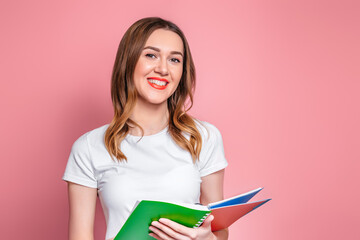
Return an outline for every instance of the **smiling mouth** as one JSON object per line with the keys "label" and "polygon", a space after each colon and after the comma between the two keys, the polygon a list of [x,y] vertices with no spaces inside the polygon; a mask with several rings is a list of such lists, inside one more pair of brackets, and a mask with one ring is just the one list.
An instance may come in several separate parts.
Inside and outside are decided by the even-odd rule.
{"label": "smiling mouth", "polygon": [[165,79],[155,78],[148,78],[147,80],[150,86],[151,86],[156,89],[162,90],[165,89],[169,82]]}

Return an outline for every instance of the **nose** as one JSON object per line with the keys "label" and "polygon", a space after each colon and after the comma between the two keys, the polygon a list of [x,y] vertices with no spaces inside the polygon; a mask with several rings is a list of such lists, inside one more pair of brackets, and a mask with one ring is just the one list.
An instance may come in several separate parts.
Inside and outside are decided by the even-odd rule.
{"label": "nose", "polygon": [[158,62],[155,68],[155,72],[160,74],[163,75],[167,75],[168,73],[168,68],[166,59],[162,58],[158,61]]}

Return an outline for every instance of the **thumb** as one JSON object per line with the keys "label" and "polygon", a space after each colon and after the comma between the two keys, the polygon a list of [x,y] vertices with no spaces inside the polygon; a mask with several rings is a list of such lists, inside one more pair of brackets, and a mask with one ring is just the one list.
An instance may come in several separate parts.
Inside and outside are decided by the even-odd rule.
{"label": "thumb", "polygon": [[214,220],[214,216],[213,215],[209,215],[205,220],[202,225],[204,227],[206,227],[211,226],[211,222]]}

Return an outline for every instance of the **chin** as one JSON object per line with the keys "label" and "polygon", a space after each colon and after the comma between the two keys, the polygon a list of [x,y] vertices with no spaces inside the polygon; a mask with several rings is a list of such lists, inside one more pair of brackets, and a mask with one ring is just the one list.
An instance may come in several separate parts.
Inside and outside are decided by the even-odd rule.
{"label": "chin", "polygon": [[152,100],[148,101],[150,104],[159,105],[166,103],[167,103],[167,99],[163,100],[164,99],[160,100]]}
{"label": "chin", "polygon": [[148,98],[141,98],[141,101],[146,104],[159,105],[166,103],[167,103],[167,98],[150,98],[146,97]]}
{"label": "chin", "polygon": [[156,105],[167,104],[167,100],[170,96],[167,95],[169,94],[141,94],[141,92],[138,96],[138,101],[144,102],[142,103],[145,104],[149,104]]}

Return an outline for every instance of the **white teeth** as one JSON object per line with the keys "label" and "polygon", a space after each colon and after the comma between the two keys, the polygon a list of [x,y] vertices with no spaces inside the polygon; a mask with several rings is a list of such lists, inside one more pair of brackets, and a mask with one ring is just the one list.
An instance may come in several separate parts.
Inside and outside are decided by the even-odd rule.
{"label": "white teeth", "polygon": [[148,79],[148,81],[157,85],[161,86],[165,86],[167,83],[165,81],[161,81],[152,79]]}

